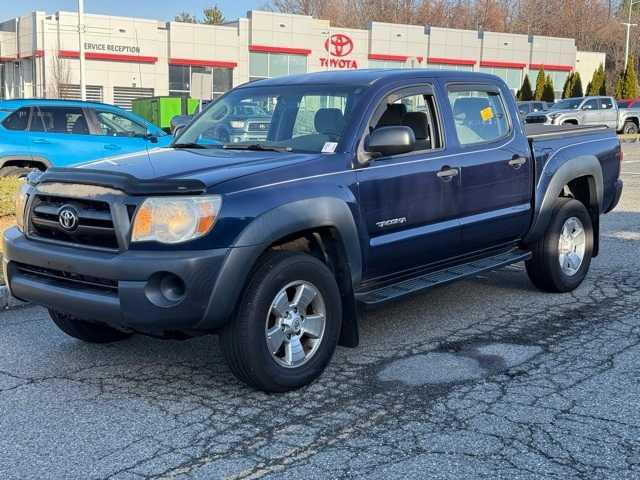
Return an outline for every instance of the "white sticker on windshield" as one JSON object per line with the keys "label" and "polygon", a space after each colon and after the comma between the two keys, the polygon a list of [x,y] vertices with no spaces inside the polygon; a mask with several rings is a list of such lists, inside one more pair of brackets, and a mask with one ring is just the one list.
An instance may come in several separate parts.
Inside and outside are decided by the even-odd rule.
{"label": "white sticker on windshield", "polygon": [[334,153],[337,147],[338,143],[336,142],[325,142],[325,143],[322,149],[322,153]]}

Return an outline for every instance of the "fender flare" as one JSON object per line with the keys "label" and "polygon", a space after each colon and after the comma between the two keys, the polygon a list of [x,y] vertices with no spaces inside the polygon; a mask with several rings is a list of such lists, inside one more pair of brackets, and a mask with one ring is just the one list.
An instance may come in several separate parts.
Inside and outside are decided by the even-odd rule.
{"label": "fender flare", "polygon": [[[603,198],[604,192],[602,168],[597,158],[592,155],[583,155],[564,160],[559,158],[557,162],[551,159],[543,169],[536,189],[534,215],[534,221],[524,241],[530,243],[540,238],[544,233],[550,221],[554,204],[566,185],[573,180],[584,177],[589,178],[591,198],[591,208],[596,209],[598,216],[603,210]],[[556,163],[561,163],[558,167]]]}
{"label": "fender flare", "polygon": [[270,245],[282,238],[301,231],[325,227],[334,227],[340,235],[350,274],[352,286],[358,285],[362,277],[362,258],[359,237],[355,219],[346,201],[331,197],[320,197],[302,200],[279,206],[257,217],[240,233],[226,257],[213,288],[208,306],[201,327],[212,329],[220,328],[228,321],[258,259]]}
{"label": "fender flare", "polygon": [[14,161],[22,161],[26,162],[39,163],[45,166],[47,169],[52,168],[52,163],[47,159],[43,157],[38,156],[34,157],[29,154],[27,159],[24,155],[11,155],[0,157],[0,168],[3,168],[7,162]]}

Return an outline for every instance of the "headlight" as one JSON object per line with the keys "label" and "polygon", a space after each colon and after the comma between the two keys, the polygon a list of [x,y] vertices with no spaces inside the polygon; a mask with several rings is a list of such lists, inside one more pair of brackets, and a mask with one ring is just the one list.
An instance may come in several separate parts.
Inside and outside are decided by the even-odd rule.
{"label": "headlight", "polygon": [[180,243],[196,239],[205,235],[212,229],[215,223],[221,206],[222,200],[218,194],[209,196],[185,197],[154,197],[146,199],[138,209],[134,218],[131,238],[132,242],[156,241],[161,243],[172,244]]}
{"label": "headlight", "polygon": [[17,193],[16,198],[16,203],[15,207],[16,215],[16,223],[20,231],[24,231],[25,211],[28,198],[28,193],[29,186],[27,183],[23,183],[20,187]]}
{"label": "headlight", "polygon": [[243,121],[230,121],[230,124],[232,128],[239,129],[243,129],[245,126],[245,122]]}

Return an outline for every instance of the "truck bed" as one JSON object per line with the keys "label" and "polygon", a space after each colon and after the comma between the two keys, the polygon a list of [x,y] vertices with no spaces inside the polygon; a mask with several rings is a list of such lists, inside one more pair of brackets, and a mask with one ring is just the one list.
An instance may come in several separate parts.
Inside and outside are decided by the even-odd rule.
{"label": "truck bed", "polygon": [[524,124],[524,130],[527,138],[531,140],[541,138],[558,138],[573,134],[583,134],[605,130],[608,130],[608,127],[604,125],[555,125],[533,124]]}

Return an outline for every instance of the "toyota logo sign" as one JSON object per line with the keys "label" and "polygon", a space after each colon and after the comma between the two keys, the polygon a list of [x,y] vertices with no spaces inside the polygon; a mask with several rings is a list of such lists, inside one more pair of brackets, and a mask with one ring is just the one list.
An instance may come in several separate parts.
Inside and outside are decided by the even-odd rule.
{"label": "toyota logo sign", "polygon": [[58,221],[60,226],[66,231],[72,231],[76,229],[78,225],[78,214],[76,210],[72,206],[66,205],[59,210],[58,216]]}
{"label": "toyota logo sign", "polygon": [[342,34],[335,34],[328,38],[325,42],[325,50],[331,55],[337,57],[343,57],[349,55],[353,51],[354,45],[352,40],[349,36]]}

